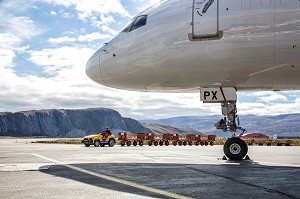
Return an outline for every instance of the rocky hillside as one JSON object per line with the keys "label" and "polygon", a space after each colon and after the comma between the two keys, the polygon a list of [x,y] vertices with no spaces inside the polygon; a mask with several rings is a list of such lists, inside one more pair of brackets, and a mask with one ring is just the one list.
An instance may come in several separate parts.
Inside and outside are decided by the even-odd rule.
{"label": "rocky hillside", "polygon": [[179,127],[170,126],[166,125],[150,124],[143,124],[143,126],[147,128],[152,132],[156,134],[168,133],[169,134],[185,134],[190,133],[200,135],[204,135],[197,131],[192,129]]}
{"label": "rocky hillside", "polygon": [[[271,136],[275,134],[279,136],[296,137],[300,137],[300,114],[284,114],[286,115],[270,116],[262,116],[246,115],[240,116],[240,121],[242,127],[246,128],[248,133],[262,133]],[[231,133],[225,133],[221,130],[216,130],[213,124],[222,118],[221,116],[184,116],[180,117],[170,118],[158,120],[145,120],[140,122],[147,123],[165,125],[195,129],[196,130],[206,134],[216,134],[219,136],[229,136]]]}
{"label": "rocky hillside", "polygon": [[76,110],[62,109],[40,110],[28,111],[13,113],[8,112],[4,113],[0,113],[0,136],[35,136],[58,137],[82,137],[89,134],[95,134],[99,133],[107,127],[116,135],[120,132],[136,133],[143,132],[145,133],[152,132],[159,134],[166,133],[178,133],[182,134],[191,133],[199,134],[199,132],[194,130],[183,128],[178,128],[169,126],[155,125],[148,125],[144,126],[139,122],[133,119],[123,117],[115,110],[104,108],[95,108],[93,109],[84,109]]}
{"label": "rocky hillside", "polygon": [[94,109],[70,110],[60,109],[31,111],[27,111],[14,113],[0,113],[0,136],[36,136],[59,137],[81,137],[88,134],[94,134],[99,133],[107,127],[111,129],[114,134],[116,134],[121,131],[124,131],[132,133],[145,132],[149,132],[150,130],[142,126],[141,123],[133,119],[128,118],[124,118],[115,110],[103,108],[96,108]]}

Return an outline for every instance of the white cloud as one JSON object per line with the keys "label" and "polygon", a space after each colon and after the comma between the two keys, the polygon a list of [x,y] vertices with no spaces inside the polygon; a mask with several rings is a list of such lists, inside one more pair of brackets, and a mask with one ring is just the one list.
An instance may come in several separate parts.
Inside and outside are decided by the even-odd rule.
{"label": "white cloud", "polygon": [[29,60],[30,61],[39,66],[42,66],[45,72],[49,73],[51,75],[55,75],[60,72],[67,68],[68,69],[75,69],[78,67],[84,68],[85,65],[89,57],[92,55],[93,51],[92,49],[79,47],[75,47],[63,46],[65,47],[55,48],[45,49],[38,51],[31,51]]}
{"label": "white cloud", "polygon": [[288,101],[288,98],[286,96],[275,93],[270,94],[272,95],[259,97],[259,100],[264,102],[269,103],[281,102]]}
{"label": "white cloud", "polygon": [[53,38],[49,38],[48,41],[50,44],[59,44],[64,43],[75,42],[76,40],[76,38],[69,37],[67,36],[62,36],[64,37]]}
{"label": "white cloud", "polygon": [[102,34],[98,32],[94,32],[94,33],[87,34],[85,35],[81,35],[78,37],[78,41],[83,42],[90,42],[96,40],[104,39],[108,39],[112,37],[111,36],[107,34]]}
{"label": "white cloud", "polygon": [[58,14],[54,11],[52,11],[51,10],[50,15],[55,16]]}
{"label": "white cloud", "polygon": [[80,19],[84,20],[89,17],[96,15],[113,13],[115,14],[119,14],[122,16],[129,16],[129,15],[128,11],[124,8],[120,1],[121,0],[103,0],[99,1],[89,0],[81,1],[83,0],[62,0],[58,1],[54,0],[39,0],[39,1],[47,3],[66,7],[67,8],[74,7],[74,8],[77,12]]}

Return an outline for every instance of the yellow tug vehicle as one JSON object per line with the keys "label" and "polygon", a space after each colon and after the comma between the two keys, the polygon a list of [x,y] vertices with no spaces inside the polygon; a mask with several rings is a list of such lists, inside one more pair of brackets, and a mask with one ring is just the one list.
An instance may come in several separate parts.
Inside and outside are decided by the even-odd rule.
{"label": "yellow tug vehicle", "polygon": [[105,137],[103,133],[95,135],[89,135],[82,138],[82,143],[87,147],[91,146],[89,145],[94,145],[96,147],[104,147],[106,145],[110,146],[108,147],[112,147],[114,146],[116,142],[115,137],[114,135],[110,135],[106,137]]}

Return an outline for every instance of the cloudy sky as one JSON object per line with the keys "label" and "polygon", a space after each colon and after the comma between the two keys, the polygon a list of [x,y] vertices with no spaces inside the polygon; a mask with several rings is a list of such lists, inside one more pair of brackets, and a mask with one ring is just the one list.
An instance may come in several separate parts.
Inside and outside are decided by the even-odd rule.
{"label": "cloudy sky", "polygon": [[[208,115],[221,113],[220,104],[202,104],[198,93],[187,94],[177,94],[143,93],[118,90],[104,87],[93,82],[85,75],[85,64],[94,51],[115,36],[132,17],[148,6],[159,0],[12,0],[0,0],[0,112],[13,112],[37,109],[66,108],[81,108],[104,107],[117,110],[124,116],[139,119],[153,119],[187,115]],[[238,93],[238,110],[240,115],[247,114],[272,115],[290,113],[300,113],[300,92],[258,92],[256,93]]]}

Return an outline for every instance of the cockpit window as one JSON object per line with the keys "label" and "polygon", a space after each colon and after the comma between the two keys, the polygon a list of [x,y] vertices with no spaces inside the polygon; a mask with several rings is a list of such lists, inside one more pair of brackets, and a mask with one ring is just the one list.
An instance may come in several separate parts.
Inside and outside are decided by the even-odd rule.
{"label": "cockpit window", "polygon": [[130,30],[133,24],[136,19],[137,18],[132,18],[125,26],[121,32],[130,32]]}
{"label": "cockpit window", "polygon": [[131,29],[131,31],[143,26],[146,25],[147,19],[147,15],[141,15],[143,16],[138,16],[136,20],[135,20]]}
{"label": "cockpit window", "polygon": [[136,29],[146,25],[147,21],[147,15],[143,15],[136,17],[130,20],[125,27],[121,32],[129,32]]}

